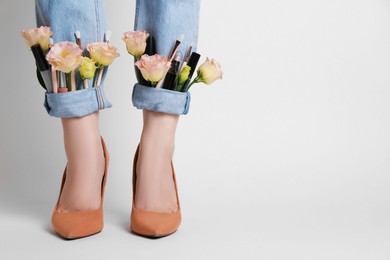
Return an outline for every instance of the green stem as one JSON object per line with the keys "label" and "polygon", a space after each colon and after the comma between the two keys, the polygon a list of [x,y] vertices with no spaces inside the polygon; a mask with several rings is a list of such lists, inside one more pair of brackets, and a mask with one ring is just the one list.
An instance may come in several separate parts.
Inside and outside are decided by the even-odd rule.
{"label": "green stem", "polygon": [[199,82],[199,77],[197,76],[186,88],[184,92],[188,92],[188,91],[192,85]]}

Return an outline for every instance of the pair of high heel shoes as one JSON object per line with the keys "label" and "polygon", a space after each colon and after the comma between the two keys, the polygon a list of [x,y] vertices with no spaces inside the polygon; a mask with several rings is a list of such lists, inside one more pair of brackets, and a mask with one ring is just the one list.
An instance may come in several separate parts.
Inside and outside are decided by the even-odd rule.
{"label": "pair of high heel shoes", "polygon": [[[101,194],[101,200],[99,208],[95,210],[75,211],[71,211],[63,212],[58,210],[59,202],[66,179],[66,167],[63,175],[59,197],[54,209],[52,217],[52,224],[56,232],[62,237],[66,239],[75,239],[90,236],[98,233],[102,230],[104,225],[103,216],[103,202],[108,170],[109,155],[104,141],[102,137],[101,139],[105,160],[104,174],[102,179]],[[171,161],[173,177],[178,205],[178,209],[174,212],[170,213],[146,211],[137,209],[135,206],[136,181],[137,181],[136,167],[139,151],[139,147],[138,147],[134,157],[133,166],[133,176],[132,181],[133,191],[133,195],[130,230],[136,234],[147,237],[161,237],[169,235],[175,232],[178,228],[181,222],[181,212],[177,189],[175,174],[172,162]]]}

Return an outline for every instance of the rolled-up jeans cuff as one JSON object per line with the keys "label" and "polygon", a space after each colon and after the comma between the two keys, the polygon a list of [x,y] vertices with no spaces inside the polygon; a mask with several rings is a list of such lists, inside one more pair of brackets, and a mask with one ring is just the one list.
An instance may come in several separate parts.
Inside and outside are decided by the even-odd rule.
{"label": "rolled-up jeans cuff", "polygon": [[108,101],[106,97],[103,88],[103,84],[101,86],[69,92],[63,93],[50,93],[46,92],[44,105],[49,115],[55,117],[69,118],[76,117],[82,117],[86,115],[90,114],[99,110],[112,107],[112,104]]}
{"label": "rolled-up jeans cuff", "polygon": [[188,113],[189,109],[190,101],[190,92],[181,92],[164,89],[145,86],[138,83],[137,82],[134,86],[132,94],[132,100],[134,107],[140,109],[144,109],[153,111],[158,112],[162,112],[172,114],[184,115]]}

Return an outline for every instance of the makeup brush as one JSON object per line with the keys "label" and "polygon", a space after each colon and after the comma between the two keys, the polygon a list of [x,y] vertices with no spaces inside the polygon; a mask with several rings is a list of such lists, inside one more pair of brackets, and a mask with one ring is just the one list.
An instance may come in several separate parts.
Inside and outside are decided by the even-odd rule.
{"label": "makeup brush", "polygon": [[[57,93],[58,87],[57,74],[55,70],[54,70],[52,66],[50,66],[51,72],[52,81],[53,93]],[[53,38],[49,38],[48,45],[48,49],[49,47],[48,52],[53,47],[54,43]]]}
{"label": "makeup brush", "polygon": [[192,44],[193,46],[192,42],[188,49],[184,59],[183,63],[180,68],[179,71],[181,72],[184,66],[187,65],[188,62],[191,55],[192,49]]}
{"label": "makeup brush", "polygon": [[[175,42],[174,46],[169,56],[168,57],[168,61],[171,62],[172,62],[181,43],[184,39],[184,35],[182,33],[177,39]],[[158,82],[156,86],[156,88],[161,88],[163,86],[165,78],[164,78]]]}
{"label": "makeup brush", "polygon": [[110,38],[112,33],[110,32],[112,31],[107,31],[105,32],[104,41],[108,43],[109,43]]}
{"label": "makeup brush", "polygon": [[168,58],[169,61],[172,62],[181,43],[184,39],[184,35],[182,33],[177,39],[173,48]]}
{"label": "makeup brush", "polygon": [[[104,72],[104,68],[105,67],[101,68],[98,75],[97,86],[100,86],[102,78],[103,70]],[[109,43],[109,42],[111,35],[111,31],[106,31],[104,37],[104,42]]]}
{"label": "makeup brush", "polygon": [[82,49],[81,35],[80,31],[77,31],[75,32],[76,42],[82,51],[83,47]]}

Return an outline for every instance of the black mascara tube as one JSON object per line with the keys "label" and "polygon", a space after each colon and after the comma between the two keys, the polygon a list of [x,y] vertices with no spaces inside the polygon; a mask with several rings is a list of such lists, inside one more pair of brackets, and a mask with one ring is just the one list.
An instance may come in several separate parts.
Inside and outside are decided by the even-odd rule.
{"label": "black mascara tube", "polygon": [[201,56],[201,55],[195,52],[192,52],[192,53],[187,64],[191,69],[190,68],[189,76],[187,80],[183,85],[182,89],[180,91],[184,93],[187,87],[190,83],[192,77],[196,69],[196,67],[198,63]]}

